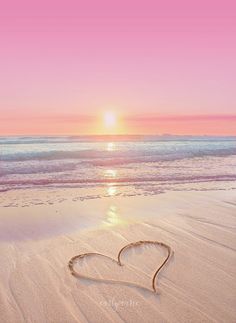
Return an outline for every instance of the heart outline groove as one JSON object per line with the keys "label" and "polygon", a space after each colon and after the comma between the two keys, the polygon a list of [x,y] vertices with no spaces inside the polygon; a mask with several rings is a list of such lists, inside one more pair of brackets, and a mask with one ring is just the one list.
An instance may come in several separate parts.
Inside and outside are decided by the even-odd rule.
{"label": "heart outline groove", "polygon": [[141,285],[127,281],[121,281],[109,279],[95,278],[91,276],[79,273],[74,269],[74,266],[75,262],[83,258],[96,255],[104,257],[114,262],[120,266],[124,266],[121,262],[121,256],[123,252],[129,248],[145,244],[152,244],[157,245],[163,247],[167,250],[168,253],[166,257],[159,267],[156,270],[152,276],[152,292],[157,293],[157,287],[156,289],[157,282],[157,278],[158,274],[161,270],[167,263],[170,259],[174,252],[169,245],[166,244],[162,242],[157,241],[145,240],[141,240],[139,241],[130,243],[121,248],[118,253],[117,260],[109,256],[100,253],[94,252],[90,252],[77,255],[71,258],[68,264],[69,269],[72,275],[76,277],[98,282],[98,281],[103,282],[122,283],[126,283],[130,285],[132,285],[136,287],[148,289],[150,292],[150,289]]}

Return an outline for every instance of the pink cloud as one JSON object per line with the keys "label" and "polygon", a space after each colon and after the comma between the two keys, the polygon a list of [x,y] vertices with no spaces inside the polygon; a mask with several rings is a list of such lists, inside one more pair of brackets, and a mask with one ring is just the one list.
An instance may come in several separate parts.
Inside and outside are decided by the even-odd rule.
{"label": "pink cloud", "polygon": [[[199,135],[203,134],[216,135],[236,135],[236,115],[176,115],[160,116],[154,115],[150,116],[132,115],[127,115],[122,117],[120,121],[123,126],[123,133],[130,134],[160,134],[164,133],[181,134],[194,134]],[[94,129],[101,129],[97,131],[100,133],[102,126],[102,118],[90,115],[51,115],[32,116],[34,115],[20,116],[9,116],[0,120],[0,135],[9,134],[88,134],[95,134]]]}

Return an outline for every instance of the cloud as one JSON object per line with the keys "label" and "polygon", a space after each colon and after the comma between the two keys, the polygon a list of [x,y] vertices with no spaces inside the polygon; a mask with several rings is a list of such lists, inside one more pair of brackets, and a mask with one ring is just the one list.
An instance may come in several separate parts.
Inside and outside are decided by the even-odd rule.
{"label": "cloud", "polygon": [[184,122],[189,121],[193,122],[198,121],[236,121],[236,115],[163,115],[159,116],[155,115],[147,115],[149,116],[141,115],[137,115],[135,116],[129,116],[125,118],[126,121],[136,123],[149,123],[153,124],[154,123],[158,123],[163,121],[166,122],[170,121],[171,122]]}
{"label": "cloud", "polygon": [[[153,124],[163,122],[183,122],[190,121],[188,122],[207,121],[236,121],[236,115],[230,114],[225,114],[219,115],[209,114],[205,115],[201,114],[197,115],[160,115],[151,114],[147,115],[129,115],[123,116],[122,120],[128,123],[132,123]],[[19,114],[15,113],[8,113],[6,116],[2,115],[1,118],[2,121],[30,120],[34,121],[36,120],[39,122],[44,122],[48,121],[58,123],[92,123],[98,120],[98,117],[94,115],[78,114],[55,114],[41,115],[30,113]]]}

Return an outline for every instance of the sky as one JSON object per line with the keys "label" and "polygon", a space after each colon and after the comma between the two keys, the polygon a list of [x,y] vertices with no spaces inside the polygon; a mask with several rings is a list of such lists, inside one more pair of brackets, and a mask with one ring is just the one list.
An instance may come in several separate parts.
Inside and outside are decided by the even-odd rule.
{"label": "sky", "polygon": [[[170,1],[148,0],[65,0],[17,1],[9,0],[0,2],[0,135],[85,134],[123,133],[128,134],[155,134],[236,135],[236,96],[235,92],[236,74],[236,2],[227,0],[174,0]],[[107,125],[105,121],[107,113],[112,113],[116,120],[112,125]]]}

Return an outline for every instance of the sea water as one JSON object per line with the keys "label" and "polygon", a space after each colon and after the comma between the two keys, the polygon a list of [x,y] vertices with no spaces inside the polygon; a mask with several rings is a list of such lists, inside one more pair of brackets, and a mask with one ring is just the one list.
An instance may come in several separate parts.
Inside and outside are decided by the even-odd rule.
{"label": "sea water", "polygon": [[153,194],[164,191],[171,190],[232,189],[236,188],[236,137],[216,137],[165,136],[61,136],[13,137],[0,137],[0,191],[40,187],[100,187],[109,186],[111,195],[120,194],[120,187],[132,188],[133,193]]}

